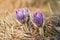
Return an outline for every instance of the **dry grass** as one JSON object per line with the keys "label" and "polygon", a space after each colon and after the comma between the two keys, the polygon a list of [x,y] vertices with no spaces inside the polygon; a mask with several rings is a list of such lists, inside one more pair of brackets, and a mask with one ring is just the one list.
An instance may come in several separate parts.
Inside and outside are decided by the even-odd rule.
{"label": "dry grass", "polygon": [[[15,17],[15,13],[12,13],[12,14],[8,12],[8,15],[6,14],[3,16],[0,17],[0,40],[35,40],[35,39],[37,40],[37,39],[41,39],[39,38],[39,33],[38,33],[36,28],[33,29],[31,26],[30,31],[29,33],[26,33],[26,28],[25,28],[25,25],[20,23],[19,21],[16,19],[16,17]],[[36,38],[38,38],[36,39]]]}

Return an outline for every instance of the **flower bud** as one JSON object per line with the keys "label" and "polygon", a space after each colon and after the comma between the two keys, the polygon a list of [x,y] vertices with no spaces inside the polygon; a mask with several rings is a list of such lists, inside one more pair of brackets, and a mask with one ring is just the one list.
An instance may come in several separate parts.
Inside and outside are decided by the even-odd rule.
{"label": "flower bud", "polygon": [[34,12],[33,15],[33,21],[37,24],[42,24],[43,22],[43,14],[40,12]]}
{"label": "flower bud", "polygon": [[16,10],[16,17],[20,20],[24,19],[24,12],[23,14],[22,10]]}
{"label": "flower bud", "polygon": [[29,15],[28,8],[23,8],[19,10],[16,10],[16,16],[18,20],[22,23],[26,23],[29,18]]}

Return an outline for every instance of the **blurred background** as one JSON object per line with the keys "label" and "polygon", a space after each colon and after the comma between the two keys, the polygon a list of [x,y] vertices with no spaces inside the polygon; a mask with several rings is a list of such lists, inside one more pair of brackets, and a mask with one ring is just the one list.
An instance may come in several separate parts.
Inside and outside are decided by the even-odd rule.
{"label": "blurred background", "polygon": [[[53,13],[49,13],[53,11],[51,11],[51,7],[54,11],[56,10],[60,8],[58,7],[57,6],[58,3],[60,6],[60,4],[59,0],[0,0],[0,13],[2,16],[5,12],[6,14],[6,11],[12,12],[16,10],[17,9],[25,7],[28,7],[31,11],[35,11],[39,9],[39,10],[44,12],[44,14],[45,14],[49,14],[45,16],[48,16]],[[33,8],[33,9],[32,10],[32,8]],[[48,13],[46,13],[46,12],[47,12]],[[55,9],[55,10],[54,10],[54,9]]]}
{"label": "blurred background", "polygon": [[[25,7],[28,7],[31,11],[35,11],[39,9],[39,10],[44,12],[45,14],[51,14],[50,11],[51,11],[50,7],[54,5],[58,5],[56,4],[59,3],[60,3],[59,0],[0,0],[0,13],[2,16],[5,12],[6,14],[6,11],[12,12],[16,10],[17,9]],[[52,2],[53,2],[53,3],[52,4]],[[51,4],[51,5],[50,6],[50,4]],[[56,6],[56,7],[57,7],[58,6]],[[53,8],[54,8],[54,7],[53,6]],[[33,8],[33,9],[32,10],[32,8]],[[46,12],[47,12],[48,13],[46,13]]]}

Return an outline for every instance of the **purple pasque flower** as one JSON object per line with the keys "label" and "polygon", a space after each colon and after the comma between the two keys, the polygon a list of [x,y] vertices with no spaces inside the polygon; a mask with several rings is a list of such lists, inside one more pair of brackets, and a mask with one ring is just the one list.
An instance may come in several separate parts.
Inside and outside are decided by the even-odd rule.
{"label": "purple pasque flower", "polygon": [[28,8],[24,7],[26,8],[22,8],[22,12],[26,15],[25,16],[29,15],[29,11]]}
{"label": "purple pasque flower", "polygon": [[26,7],[22,9],[24,13],[27,13],[29,11],[28,8],[26,8]]}
{"label": "purple pasque flower", "polygon": [[25,17],[28,16],[28,8],[24,8],[16,10],[16,16],[19,20],[23,20],[27,18]]}
{"label": "purple pasque flower", "polygon": [[40,12],[34,12],[33,15],[33,21],[38,24],[41,24],[43,21],[43,14]]}
{"label": "purple pasque flower", "polygon": [[16,10],[16,17],[20,20],[24,19],[24,14],[21,9],[19,10],[20,9]]}

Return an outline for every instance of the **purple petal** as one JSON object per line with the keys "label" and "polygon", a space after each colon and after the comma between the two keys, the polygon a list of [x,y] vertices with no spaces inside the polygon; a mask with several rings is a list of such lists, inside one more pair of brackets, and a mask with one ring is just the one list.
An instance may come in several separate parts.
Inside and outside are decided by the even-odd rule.
{"label": "purple petal", "polygon": [[21,20],[25,18],[24,17],[28,15],[28,8],[23,8],[19,10],[16,10],[16,17]]}
{"label": "purple petal", "polygon": [[24,8],[21,10],[25,13],[28,13],[28,8]]}
{"label": "purple petal", "polygon": [[16,15],[18,19],[22,20],[24,17],[24,12],[23,14],[22,10],[16,10]]}
{"label": "purple petal", "polygon": [[40,12],[34,12],[33,15],[33,19],[35,23],[41,23],[43,20],[43,14]]}

